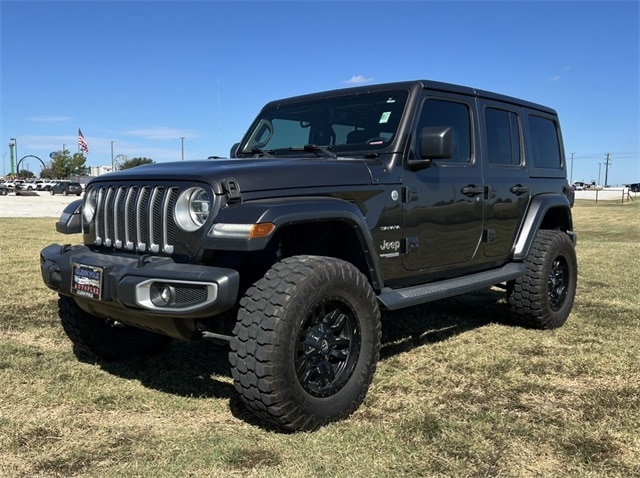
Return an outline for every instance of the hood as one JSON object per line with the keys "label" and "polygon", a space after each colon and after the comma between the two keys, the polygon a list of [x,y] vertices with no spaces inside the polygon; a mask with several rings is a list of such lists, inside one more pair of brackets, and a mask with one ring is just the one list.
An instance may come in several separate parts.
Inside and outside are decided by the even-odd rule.
{"label": "hood", "polygon": [[256,159],[245,159],[215,160],[160,163],[141,166],[104,175],[92,181],[124,181],[149,180],[166,181],[170,179],[177,181],[203,181],[215,186],[228,179],[235,179],[242,193],[283,189],[288,190],[313,187],[335,187],[372,184],[372,175],[367,163],[362,161],[324,159],[262,158]]}

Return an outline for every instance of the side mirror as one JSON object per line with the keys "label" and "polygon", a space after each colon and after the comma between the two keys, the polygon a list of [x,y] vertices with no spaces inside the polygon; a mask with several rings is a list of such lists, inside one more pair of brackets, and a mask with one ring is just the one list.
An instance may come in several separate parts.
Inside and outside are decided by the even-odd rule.
{"label": "side mirror", "polygon": [[234,144],[233,144],[230,150],[230,158],[236,158],[237,149],[238,149],[240,143],[238,142]]}
{"label": "side mirror", "polygon": [[453,128],[450,126],[435,126],[433,127],[426,127],[421,130],[420,135],[420,157],[423,159],[451,159],[454,155],[454,139]]}
{"label": "side mirror", "polygon": [[65,234],[74,234],[82,232],[82,224],[81,220],[82,200],[78,199],[68,204],[63,211],[58,222],[56,222],[56,231]]}

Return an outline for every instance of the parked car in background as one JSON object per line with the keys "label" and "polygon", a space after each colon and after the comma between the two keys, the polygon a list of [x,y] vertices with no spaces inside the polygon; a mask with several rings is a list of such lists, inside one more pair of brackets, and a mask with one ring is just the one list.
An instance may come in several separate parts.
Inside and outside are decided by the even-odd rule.
{"label": "parked car in background", "polygon": [[26,182],[22,185],[21,189],[25,189],[30,191],[33,190],[40,190],[42,189],[42,185],[44,181],[39,179],[32,179],[25,181]]}
{"label": "parked car in background", "polygon": [[44,180],[42,184],[40,186],[39,190],[48,191],[56,184],[61,181],[48,179],[49,180]]}
{"label": "parked car in background", "polygon": [[74,194],[79,196],[83,193],[82,187],[79,182],[62,181],[58,181],[50,190],[51,195],[60,194],[65,196]]}
{"label": "parked car in background", "polygon": [[12,191],[18,190],[22,188],[24,181],[20,180],[9,180],[2,184],[2,186]]}
{"label": "parked car in background", "polygon": [[640,192],[640,183],[633,183],[626,186],[632,191],[630,192]]}
{"label": "parked car in background", "polygon": [[44,180],[43,184],[41,185],[41,189],[45,191],[50,191],[50,189],[58,182],[55,180],[47,179],[49,180]]}

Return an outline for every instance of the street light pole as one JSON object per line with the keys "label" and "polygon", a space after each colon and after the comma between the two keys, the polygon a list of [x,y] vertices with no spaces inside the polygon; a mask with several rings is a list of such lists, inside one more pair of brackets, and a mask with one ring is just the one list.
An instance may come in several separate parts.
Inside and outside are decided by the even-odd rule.
{"label": "street light pole", "polygon": [[182,161],[184,161],[184,141],[185,137],[181,137],[181,153]]}
{"label": "street light pole", "polygon": [[10,158],[11,160],[11,174],[13,177],[15,172],[14,163],[14,151],[16,160],[18,158],[17,147],[17,139],[15,138],[10,138],[11,143],[9,144],[11,152]]}
{"label": "street light pole", "polygon": [[115,169],[114,162],[114,156],[113,149],[114,141],[111,141],[111,154],[112,170],[111,169],[112,173]]}

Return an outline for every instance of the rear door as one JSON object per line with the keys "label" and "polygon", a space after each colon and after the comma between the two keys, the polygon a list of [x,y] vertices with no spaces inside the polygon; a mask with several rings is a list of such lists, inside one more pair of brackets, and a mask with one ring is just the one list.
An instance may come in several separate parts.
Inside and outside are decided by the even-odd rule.
{"label": "rear door", "polygon": [[524,160],[523,133],[521,111],[518,107],[483,99],[479,99],[479,114],[483,116],[481,123],[483,127],[481,132],[484,163],[484,173],[487,189],[485,208],[485,228],[483,240],[483,254],[489,258],[508,257],[531,196],[529,174]]}

